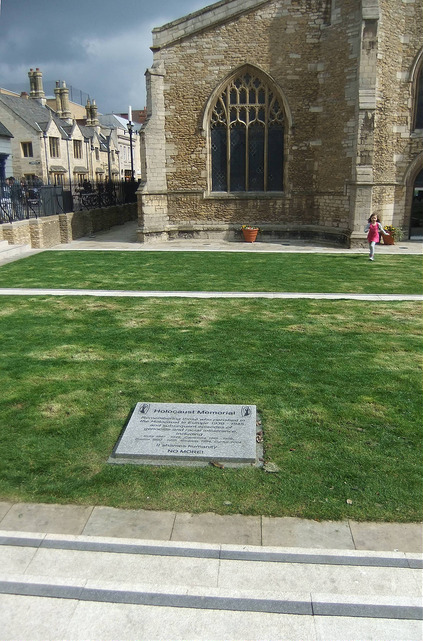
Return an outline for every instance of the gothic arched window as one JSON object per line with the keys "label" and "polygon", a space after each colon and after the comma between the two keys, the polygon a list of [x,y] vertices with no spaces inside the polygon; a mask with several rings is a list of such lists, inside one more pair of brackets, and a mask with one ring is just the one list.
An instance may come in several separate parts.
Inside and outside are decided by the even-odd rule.
{"label": "gothic arched window", "polygon": [[212,110],[210,122],[211,142],[211,179],[213,192],[258,192],[283,191],[284,123],[284,112],[281,99],[269,82],[256,72],[245,69],[232,78],[218,97]]}

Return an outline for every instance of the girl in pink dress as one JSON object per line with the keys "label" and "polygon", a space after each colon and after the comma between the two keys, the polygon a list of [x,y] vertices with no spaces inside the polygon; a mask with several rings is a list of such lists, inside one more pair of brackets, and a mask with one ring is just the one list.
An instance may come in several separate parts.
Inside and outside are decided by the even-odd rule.
{"label": "girl in pink dress", "polygon": [[375,244],[379,241],[379,234],[382,233],[385,235],[389,235],[389,233],[384,230],[376,214],[373,214],[369,219],[368,223],[364,230],[365,234],[367,231],[367,238],[369,245],[369,260],[374,261]]}

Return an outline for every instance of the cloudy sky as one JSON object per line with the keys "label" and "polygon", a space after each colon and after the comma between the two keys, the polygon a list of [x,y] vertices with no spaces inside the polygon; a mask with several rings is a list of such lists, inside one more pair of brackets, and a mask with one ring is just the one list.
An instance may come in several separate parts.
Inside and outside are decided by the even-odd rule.
{"label": "cloudy sky", "polygon": [[39,67],[43,74],[43,80],[50,92],[56,80],[64,80],[69,85],[83,91],[96,100],[100,113],[125,112],[130,104],[133,109],[145,107],[145,71],[152,63],[152,53],[150,49],[152,42],[152,29],[213,3],[212,0],[78,0],[0,0],[0,87],[29,92],[29,82],[27,74],[30,68]]}

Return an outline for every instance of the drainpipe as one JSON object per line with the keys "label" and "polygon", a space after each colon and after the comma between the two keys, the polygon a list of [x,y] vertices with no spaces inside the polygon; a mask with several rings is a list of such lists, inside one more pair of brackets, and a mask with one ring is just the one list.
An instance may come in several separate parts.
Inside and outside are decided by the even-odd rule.
{"label": "drainpipe", "polygon": [[47,180],[47,184],[50,185],[50,181],[49,168],[48,161],[47,144],[46,139],[47,141],[47,134],[44,130],[43,133],[45,153],[46,163]]}
{"label": "drainpipe", "polygon": [[69,143],[71,139],[71,138],[70,134],[66,140],[67,148],[68,167],[69,181],[69,187],[71,191],[72,189],[72,182],[71,175],[70,160],[69,147]]}

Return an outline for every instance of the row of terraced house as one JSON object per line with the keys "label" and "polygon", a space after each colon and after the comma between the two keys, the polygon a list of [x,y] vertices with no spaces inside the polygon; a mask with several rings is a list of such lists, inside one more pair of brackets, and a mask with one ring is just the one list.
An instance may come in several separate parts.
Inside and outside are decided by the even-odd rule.
{"label": "row of terraced house", "polygon": [[104,189],[108,182],[114,183],[133,180],[137,182],[141,179],[139,135],[141,124],[129,122],[127,118],[115,114],[105,115],[99,114],[95,100],[88,100],[85,106],[69,100],[69,90],[64,81],[56,82],[55,95],[48,97],[44,91],[41,71],[31,69],[29,73],[30,91],[19,94],[0,88],[0,180],[3,184],[3,191],[8,197],[6,181],[13,175],[14,181],[12,192],[17,193],[17,185],[22,185],[22,194],[30,187],[35,194],[40,186],[53,185],[64,185],[72,192],[92,192],[96,186],[103,184]]}

